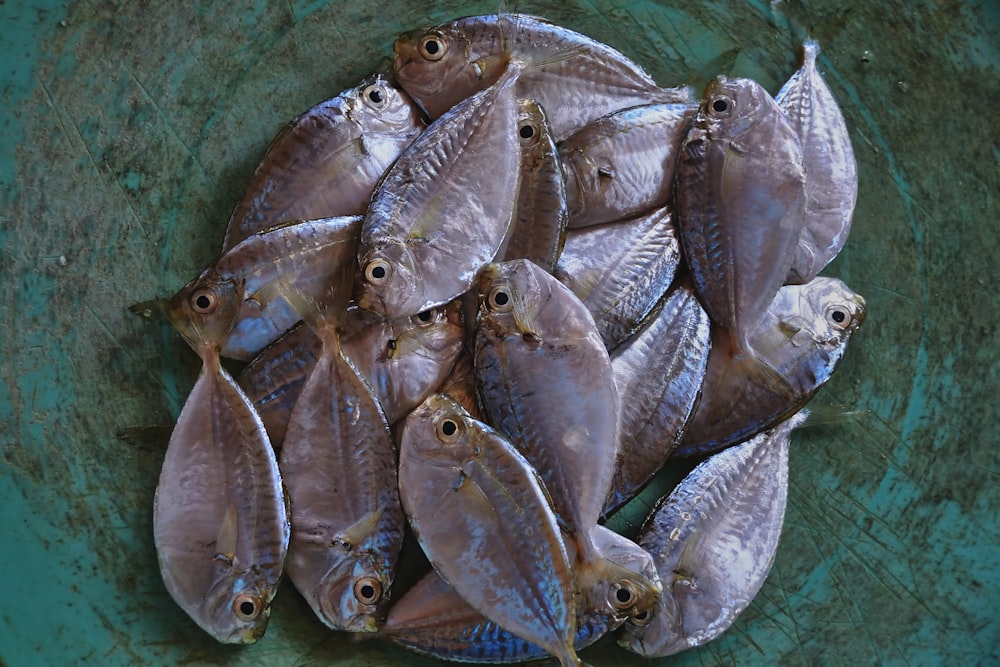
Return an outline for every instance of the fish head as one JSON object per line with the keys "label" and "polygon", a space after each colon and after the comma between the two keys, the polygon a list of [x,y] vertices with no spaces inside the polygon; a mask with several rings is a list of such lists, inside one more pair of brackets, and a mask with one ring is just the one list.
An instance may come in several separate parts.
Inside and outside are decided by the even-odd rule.
{"label": "fish head", "polygon": [[388,357],[398,361],[410,358],[421,358],[435,360],[446,358],[454,359],[461,347],[464,330],[464,321],[461,301],[456,299],[443,305],[429,308],[409,317],[393,321],[392,326],[394,337]]}
{"label": "fish head", "polygon": [[529,343],[541,342],[541,331],[537,321],[545,303],[551,299],[553,284],[543,276],[545,272],[529,260],[520,259],[507,262],[487,265],[480,272],[477,285],[480,302],[479,313],[480,329],[499,339],[519,336]]}
{"label": "fish head", "polygon": [[269,621],[270,605],[275,590],[255,567],[243,572],[227,566],[226,571],[204,597],[200,608],[192,616],[200,626],[221,643],[238,644],[250,644],[256,642],[265,632]]}
{"label": "fish head", "polygon": [[545,147],[544,137],[548,134],[546,117],[541,106],[534,99],[518,99],[518,118],[517,123],[518,139],[523,157],[525,154],[534,155]]}
{"label": "fish head", "polygon": [[796,302],[792,307],[793,311],[802,317],[815,342],[834,347],[838,347],[845,344],[864,322],[867,310],[864,298],[853,291],[839,279],[827,277],[817,277],[805,285],[787,286],[790,292],[797,297]]}
{"label": "fish head", "polygon": [[707,130],[710,138],[730,138],[743,132],[756,122],[761,115],[776,106],[765,89],[756,82],[750,79],[719,76],[706,88],[695,123]]}
{"label": "fish head", "polygon": [[657,605],[646,611],[637,613],[629,617],[624,625],[625,631],[619,639],[619,644],[637,654],[648,657],[657,657],[669,655],[685,650],[691,646],[685,634],[680,608],[669,587],[663,594]]}
{"label": "fish head", "polygon": [[443,394],[432,394],[410,413],[405,422],[401,448],[409,449],[413,454],[431,465],[446,466],[456,466],[478,454],[478,448],[475,442],[475,434],[479,430],[470,424],[472,418],[456,401]]}
{"label": "fish head", "polygon": [[425,302],[423,286],[424,282],[418,274],[413,256],[405,244],[392,238],[371,245],[369,249],[363,250],[359,261],[360,271],[357,299],[358,306],[390,319],[415,315],[433,305]]}
{"label": "fish head", "polygon": [[208,348],[221,348],[229,334],[242,305],[243,281],[230,278],[224,278],[210,268],[179,290],[166,304],[166,315],[193,349],[199,351]]}
{"label": "fish head", "polygon": [[368,131],[389,132],[408,131],[412,128],[422,128],[423,123],[419,109],[406,92],[393,86],[382,75],[378,74],[368,78],[359,86],[353,89],[348,96],[347,115],[356,125]]}
{"label": "fish head", "polygon": [[465,25],[459,21],[454,21],[429,29],[420,29],[402,33],[394,43],[394,63],[396,79],[424,109],[430,118],[437,118],[460,101],[496,82],[504,69],[505,62],[499,27],[476,39],[471,39]]}
{"label": "fish head", "polygon": [[320,584],[317,593],[319,609],[328,627],[349,632],[375,632],[386,614],[391,581],[389,573],[372,552],[350,552],[329,571]]}

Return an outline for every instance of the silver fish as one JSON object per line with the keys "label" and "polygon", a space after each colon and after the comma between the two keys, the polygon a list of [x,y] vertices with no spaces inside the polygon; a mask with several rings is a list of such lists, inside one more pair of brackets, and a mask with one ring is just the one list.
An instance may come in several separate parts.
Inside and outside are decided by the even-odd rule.
{"label": "silver fish", "polygon": [[736,351],[745,355],[753,354],[746,337],[760,319],[789,272],[803,224],[805,188],[801,146],[796,131],[768,93],[754,80],[720,77],[706,89],[704,100],[681,150],[677,168],[676,196],[679,233],[697,294],[713,321],[726,328],[732,335]]}
{"label": "silver fish", "polygon": [[646,213],[669,204],[672,198],[675,168],[678,150],[689,129],[697,108],[695,104],[647,104],[612,113],[585,126],[563,141],[559,147],[561,162],[565,172],[570,229],[617,221]]}
{"label": "silver fish", "polygon": [[592,314],[602,339],[609,350],[613,350],[637,330],[671,284],[681,259],[680,246],[668,207],[630,220],[569,231],[554,275],[580,299]]}
{"label": "silver fish", "polygon": [[440,394],[431,396],[405,419],[400,446],[399,479],[400,494],[410,525],[433,567],[471,606],[499,626],[543,648],[566,666],[580,664],[573,647],[575,628],[571,573],[566,550],[541,481],[528,463],[499,433],[470,417],[457,403]]}
{"label": "silver fish", "polygon": [[425,126],[421,112],[405,92],[394,87],[380,75],[374,75],[355,87],[319,104],[290,122],[271,142],[231,216],[223,245],[227,250],[252,234],[282,222],[364,214],[378,179]]}
{"label": "silver fish", "polygon": [[658,503],[640,531],[639,544],[653,556],[665,587],[659,606],[650,612],[631,617],[620,644],[645,657],[667,656],[708,642],[724,632],[752,601],[771,569],[781,532],[787,499],[789,438],[792,430],[801,424],[807,414],[802,411],[773,429],[739,446],[712,456],[689,474],[672,493]]}
{"label": "silver fish", "polygon": [[797,252],[786,282],[801,284],[809,282],[838,254],[848,238],[858,190],[857,166],[845,120],[831,91],[815,66],[820,44],[811,39],[803,43],[803,65],[779,91],[776,101],[797,132],[802,146],[806,198],[804,226],[798,241]]}
{"label": "silver fish", "polygon": [[836,278],[818,277],[806,285],[790,285],[782,287],[761,321],[751,332],[749,339],[758,356],[750,359],[733,359],[728,334],[720,328],[714,328],[711,334],[712,342],[700,401],[673,456],[704,455],[741,441],[769,428],[804,406],[829,379],[846,350],[850,339],[864,321],[866,314],[865,300]]}
{"label": "silver fish", "polygon": [[203,368],[183,408],[170,439],[157,486],[153,512],[154,539],[163,581],[174,600],[203,629],[222,643],[252,643],[265,634],[271,603],[281,577],[289,542],[289,522],[279,469],[263,426],[252,405],[220,363],[219,348],[239,303],[225,295],[236,292],[236,285],[229,281],[215,286],[220,310],[211,316],[201,314],[196,295],[191,302],[177,302],[168,307],[168,317],[203,360]]}

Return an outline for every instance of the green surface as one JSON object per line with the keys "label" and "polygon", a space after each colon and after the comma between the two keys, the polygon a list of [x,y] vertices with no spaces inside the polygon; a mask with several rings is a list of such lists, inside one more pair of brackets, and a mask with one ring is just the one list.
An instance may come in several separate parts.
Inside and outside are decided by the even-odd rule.
{"label": "green surface", "polygon": [[[410,2],[117,3],[94,0],[78,3],[0,2],[0,249],[0,374],[0,573],[0,664],[436,665],[374,642],[358,645],[325,630],[290,586],[280,591],[266,638],[253,647],[221,647],[198,629],[170,599],[159,578],[151,534],[152,497],[169,430],[196,376],[197,360],[173,331],[128,314],[127,305],[180,287],[217,253],[230,210],[270,138],[286,120],[385,64],[397,31],[462,15],[495,11],[494,3],[447,2],[427,11]],[[836,375],[816,401],[866,412],[858,419],[801,432],[792,451],[789,511],[775,569],[754,604],[726,636],[702,649],[651,665],[1000,664],[1000,498],[998,298],[1000,65],[997,5],[950,2],[615,2],[585,1],[543,9],[536,2],[517,5],[614,45],[645,65],[661,83],[702,85],[719,72],[754,77],[774,93],[797,66],[797,46],[808,33],[823,45],[819,65],[844,109],[861,169],[859,201],[850,243],[829,270],[868,299],[870,314]],[[635,665],[645,662],[606,642],[582,654],[593,665]]]}

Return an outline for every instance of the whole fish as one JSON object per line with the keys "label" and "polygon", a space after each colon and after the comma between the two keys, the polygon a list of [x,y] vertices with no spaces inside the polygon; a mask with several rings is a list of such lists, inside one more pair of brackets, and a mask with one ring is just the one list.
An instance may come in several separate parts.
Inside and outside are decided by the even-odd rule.
{"label": "whole fish", "polygon": [[289,521],[279,470],[264,428],[248,399],[220,364],[219,348],[239,308],[238,285],[231,279],[212,285],[213,314],[204,314],[203,294],[195,292],[186,300],[176,300],[167,307],[167,316],[203,361],[201,372],[182,410],[169,441],[154,499],[153,520],[154,538],[161,574],[171,596],[200,627],[222,643],[253,643],[265,633],[270,613],[270,605],[282,574],[289,541]]}
{"label": "whole fish", "polygon": [[569,231],[554,275],[580,299],[592,314],[602,339],[609,350],[613,350],[638,329],[670,286],[681,259],[680,246],[669,209],[665,207],[634,219]]}
{"label": "whole fish", "polygon": [[[500,627],[475,610],[435,572],[431,571],[423,577],[391,608],[386,622],[380,630],[380,636],[416,652],[446,660],[480,663],[511,663],[545,658],[550,655],[542,648]],[[598,582],[594,589],[577,593],[577,627],[573,642],[576,650],[584,648],[621,625],[627,617],[651,611],[658,602],[658,596],[649,596],[641,601],[629,580],[617,582]],[[659,581],[655,564],[649,554],[633,542],[601,526],[595,533],[595,539],[602,553],[613,562],[655,582]],[[572,561],[575,556],[571,540],[563,536]]]}
{"label": "whole fish", "polygon": [[631,617],[620,644],[645,657],[667,656],[708,642],[726,630],[755,597],[772,567],[783,523],[788,488],[788,453],[790,434],[807,417],[802,411],[776,427],[739,446],[714,455],[692,471],[670,495],[660,500],[642,527],[638,543],[653,556],[665,587],[659,606],[652,611]]}
{"label": "whole fish", "polygon": [[518,137],[518,105],[513,88],[520,68],[513,65],[493,86],[462,102],[427,128],[387,172],[375,192],[363,224],[358,262],[362,272],[359,305],[388,318],[410,316],[453,299],[469,289],[479,268],[493,260],[508,236],[516,201],[520,156]]}
{"label": "whole fish", "polygon": [[481,303],[475,338],[475,361],[478,394],[485,414],[538,471],[544,481],[557,516],[574,538],[577,557],[574,572],[578,589],[589,589],[596,582],[628,579],[636,591],[655,595],[656,585],[602,557],[593,537],[614,472],[618,443],[618,398],[608,353],[585,306],[558,280],[526,259],[487,266],[481,273],[478,286]]}
{"label": "whole fish", "polygon": [[560,159],[542,108],[532,100],[519,100],[518,135],[521,147],[520,184],[518,193],[516,214],[508,243],[503,255],[503,260],[528,259],[548,271],[553,271],[563,247],[568,216],[565,183],[560,165]]}
{"label": "whole fish", "polygon": [[[464,332],[458,301],[399,320],[384,320],[355,306],[348,309],[341,321],[340,345],[353,366],[368,384],[390,424],[394,423],[439,387],[451,369],[463,346]],[[295,327],[264,350],[243,369],[237,379],[257,409],[273,443],[277,448],[283,441],[289,418],[302,387],[322,349],[322,340],[304,323]]]}
{"label": "whole fish", "polygon": [[543,648],[566,666],[581,664],[573,647],[575,628],[571,572],[565,548],[543,486],[531,466],[500,434],[481,422],[472,419],[456,402],[440,394],[431,396],[405,419],[401,439],[399,469],[400,497],[414,533],[434,568],[472,607],[503,628]]}
{"label": "whole fish", "polygon": [[637,334],[614,352],[611,358],[614,377],[620,400],[621,422],[618,462],[603,513],[608,516],[629,501],[646,485],[669,458],[680,439],[699,397],[709,352],[709,318],[700,305],[689,284],[685,281],[670,292]]}
{"label": "whole fish", "polygon": [[[285,280],[299,292],[317,298],[326,291],[331,280],[345,268],[354,265],[362,218],[354,216],[329,218],[289,223],[254,234],[232,247],[173,296],[169,308],[189,308],[203,320],[217,320],[219,313],[227,312],[226,327],[220,334],[221,356],[247,362],[302,319],[277,292],[265,288],[279,280]],[[223,292],[220,285],[232,286]],[[230,308],[236,314],[229,319]],[[143,304],[137,304],[132,310],[141,308]]]}
{"label": "whole fish", "polygon": [[374,75],[355,87],[319,104],[291,121],[271,142],[230,218],[223,246],[227,250],[252,234],[282,222],[364,214],[378,178],[425,127],[421,112],[405,92],[392,86],[380,75]]}
{"label": "whole fish", "polygon": [[760,323],[752,330],[749,340],[758,355],[752,359],[734,360],[730,353],[731,346],[727,332],[717,327],[711,331],[712,340],[700,401],[673,456],[705,455],[744,440],[773,426],[804,406],[829,379],[846,350],[849,340],[866,318],[865,300],[836,278],[818,277],[806,285],[790,285],[782,287]]}
{"label": "whole fish", "polygon": [[803,224],[805,188],[801,146],[796,131],[769,94],[754,80],[721,77],[708,86],[695,121],[680,151],[676,179],[677,219],[681,240],[697,293],[712,320],[731,332],[736,353],[744,355],[752,354],[747,337],[768,307],[788,273]]}
{"label": "whole fish", "polygon": [[401,35],[394,44],[396,79],[432,119],[440,116],[459,102],[493,84],[500,76],[511,56],[530,62],[532,66],[520,78],[517,88],[518,97],[535,99],[547,112],[554,140],[561,141],[586,124],[608,113],[628,107],[659,102],[686,102],[692,97],[688,88],[660,88],[642,68],[611,47],[538,17],[514,14],[475,16],[457,19],[429,29],[414,30]]}
{"label": "whole fish", "polygon": [[611,113],[585,126],[563,141],[559,147],[561,162],[565,172],[570,229],[622,220],[666,206],[672,199],[677,153],[697,110],[696,104],[675,104],[648,104]]}
{"label": "whole fish", "polygon": [[848,238],[858,190],[857,166],[845,120],[831,91],[815,67],[820,45],[811,39],[803,43],[803,65],[779,91],[776,101],[795,129],[801,142],[805,175],[805,216],[795,258],[786,281],[792,283],[808,283],[839,253]]}
{"label": "whole fish", "polygon": [[[405,521],[397,492],[394,445],[388,423],[369,387],[343,353],[337,329],[347,297],[317,304],[290,290],[284,294],[323,340],[320,352],[290,416],[280,459],[291,507],[292,529],[287,568],[290,579],[322,622],[335,631],[374,632],[384,618],[402,544]],[[341,287],[338,296],[348,291]]]}

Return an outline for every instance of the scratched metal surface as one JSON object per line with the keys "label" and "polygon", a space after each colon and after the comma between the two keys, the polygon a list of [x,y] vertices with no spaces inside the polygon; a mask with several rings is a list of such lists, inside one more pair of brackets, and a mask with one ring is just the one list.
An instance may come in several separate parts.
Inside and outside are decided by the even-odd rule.
{"label": "scratched metal surface", "polygon": [[[0,573],[0,664],[437,665],[375,642],[356,644],[324,630],[290,586],[279,593],[267,637],[251,648],[217,646],[174,605],[160,582],[151,536],[151,498],[170,427],[195,379],[196,359],[172,331],[128,315],[128,304],[177,289],[216,254],[229,211],[270,138],[288,118],[357,81],[382,64],[398,31],[460,15],[495,11],[493,2],[441,1],[432,12],[402,0],[361,3],[310,2],[72,3],[30,0],[0,3],[0,105],[0,361]],[[868,299],[871,314],[834,379],[816,401],[866,412],[858,419],[800,433],[791,454],[790,510],[776,566],[755,603],[725,637],[703,648],[653,665],[1000,664],[1000,569],[998,475],[998,222],[998,14],[991,2],[675,2],[582,0],[545,9],[530,1],[517,5],[610,43],[644,64],[661,83],[703,85],[718,73],[756,77],[773,93],[797,65],[797,46],[808,32],[824,46],[819,65],[843,107],[859,158],[861,186],[854,230],[847,247],[827,273],[839,276]],[[582,654],[593,665],[639,665],[642,661],[606,641]]]}

